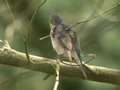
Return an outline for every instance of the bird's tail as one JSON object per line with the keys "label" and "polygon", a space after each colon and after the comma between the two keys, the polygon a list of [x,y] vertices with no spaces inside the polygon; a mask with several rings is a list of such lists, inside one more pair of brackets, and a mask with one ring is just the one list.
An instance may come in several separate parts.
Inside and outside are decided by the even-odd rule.
{"label": "bird's tail", "polygon": [[79,65],[82,72],[85,79],[87,79],[87,75],[84,69],[83,64],[81,59],[78,60],[78,58],[76,61],[78,65]]}

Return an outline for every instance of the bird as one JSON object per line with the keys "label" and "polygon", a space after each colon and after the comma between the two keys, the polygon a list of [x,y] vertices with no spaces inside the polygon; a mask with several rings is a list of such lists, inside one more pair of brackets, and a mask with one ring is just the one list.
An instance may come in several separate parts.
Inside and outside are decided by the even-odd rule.
{"label": "bird", "polygon": [[84,69],[82,60],[80,54],[81,53],[80,46],[80,42],[77,35],[76,31],[72,28],[71,27],[69,24],[64,23],[64,22],[61,17],[57,14],[53,14],[51,17],[49,22],[50,26],[50,34],[52,45],[57,54],[57,55],[62,56],[68,57],[70,61],[74,62],[72,61],[74,61],[79,65],[85,79],[86,77],[87,79],[87,75]]}

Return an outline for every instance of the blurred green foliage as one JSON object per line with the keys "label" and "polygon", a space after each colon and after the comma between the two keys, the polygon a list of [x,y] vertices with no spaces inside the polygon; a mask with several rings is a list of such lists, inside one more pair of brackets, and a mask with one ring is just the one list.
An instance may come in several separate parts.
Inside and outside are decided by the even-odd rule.
{"label": "blurred green foliage", "polygon": [[[33,20],[32,24],[30,24],[30,20],[32,16],[35,9],[39,6],[42,1],[43,0],[0,0],[0,39],[3,40],[8,40],[12,48],[13,48],[22,52],[24,52],[24,38],[28,36],[28,32],[30,35],[28,38],[28,42],[29,52],[32,54],[51,58],[55,58],[56,54],[51,45],[50,37],[41,41],[40,42],[39,38],[49,34],[50,30],[49,25],[49,17],[54,13],[58,13],[63,19],[66,23],[72,24],[77,22],[78,21],[86,20],[87,18],[92,17],[118,4],[119,0],[47,0],[47,1],[44,6],[41,7]],[[119,58],[120,60],[120,5],[104,15],[101,15],[97,18],[87,23],[85,23],[81,24],[76,27],[76,30],[79,36],[81,44],[81,48],[84,53],[84,54],[95,53],[97,54],[97,58],[91,62],[89,64],[101,66],[120,69],[119,63],[120,64]],[[48,80],[44,81],[43,78],[46,74],[43,73],[30,71],[18,68],[2,65],[0,65],[0,89],[3,90],[52,90],[55,79],[55,77],[51,76]],[[73,78],[61,77],[59,90],[93,90],[91,89],[98,90],[119,90],[120,88],[117,86],[108,84],[89,81],[78,80]]]}

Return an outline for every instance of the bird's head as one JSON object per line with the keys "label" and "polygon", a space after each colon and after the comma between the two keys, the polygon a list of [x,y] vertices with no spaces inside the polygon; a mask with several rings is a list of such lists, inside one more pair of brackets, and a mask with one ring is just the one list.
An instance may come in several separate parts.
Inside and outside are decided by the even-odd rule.
{"label": "bird's head", "polygon": [[57,25],[61,23],[62,21],[61,17],[57,14],[53,14],[50,19],[50,23],[53,25]]}

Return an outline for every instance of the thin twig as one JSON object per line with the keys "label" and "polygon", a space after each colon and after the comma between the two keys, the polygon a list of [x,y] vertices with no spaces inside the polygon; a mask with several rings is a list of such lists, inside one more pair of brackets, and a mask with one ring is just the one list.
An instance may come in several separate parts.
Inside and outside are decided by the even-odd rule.
{"label": "thin twig", "polygon": [[57,90],[59,85],[59,80],[60,76],[59,71],[60,73],[60,63],[59,59],[57,59],[56,72],[56,79],[55,84],[53,90]]}
{"label": "thin twig", "polygon": [[46,80],[52,75],[48,74],[42,79],[44,80]]}
{"label": "thin twig", "polygon": [[96,59],[96,54],[90,53],[90,54],[82,56],[83,59],[86,59],[86,61],[84,61],[84,64],[87,64]]}
{"label": "thin twig", "polygon": [[32,18],[31,16],[30,25],[33,21],[33,20],[39,11],[40,8],[45,4],[47,0],[45,0],[41,3],[40,4],[35,10],[33,13]]}
{"label": "thin twig", "polygon": [[5,3],[8,9],[11,14],[12,19],[13,19],[14,21],[15,17],[13,13],[9,4],[7,0],[5,0]]}
{"label": "thin twig", "polygon": [[[119,6],[120,6],[120,3],[116,4],[118,5],[113,6],[113,7],[108,9],[104,11],[100,14],[96,15],[95,16],[82,21],[79,21],[72,25],[68,28],[64,29],[67,30],[68,30],[74,27],[75,27],[80,24],[89,22],[97,18],[98,17],[107,13],[113,9]],[[42,40],[50,37],[50,35],[47,35],[42,37],[39,39]]]}
{"label": "thin twig", "polygon": [[108,9],[99,14],[95,15],[94,17],[88,18],[88,19],[83,21],[79,21],[71,26],[70,28],[74,27],[82,23],[85,23],[93,20],[102,15],[104,15],[113,9],[119,6],[120,6],[120,3],[116,5],[111,8]]}
{"label": "thin twig", "polygon": [[[29,23],[31,25],[35,17],[38,13],[40,8],[48,1],[46,0],[45,0],[41,3],[40,4],[34,11]],[[27,37],[29,38],[30,36],[30,32],[29,30]]]}
{"label": "thin twig", "polygon": [[41,37],[40,40],[42,40],[50,37],[50,35],[48,35]]}
{"label": "thin twig", "polygon": [[25,53],[29,64],[30,62],[31,64],[31,62],[28,51],[27,46],[27,41],[28,40],[24,39],[24,47]]}

